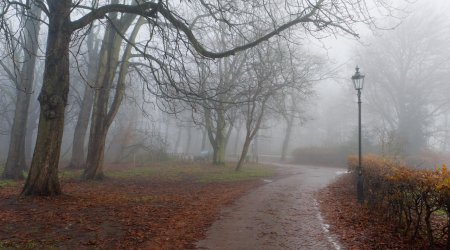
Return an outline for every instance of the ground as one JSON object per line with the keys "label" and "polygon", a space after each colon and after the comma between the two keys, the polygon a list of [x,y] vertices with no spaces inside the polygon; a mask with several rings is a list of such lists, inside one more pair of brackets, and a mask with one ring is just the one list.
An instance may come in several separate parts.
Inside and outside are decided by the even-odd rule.
{"label": "ground", "polygon": [[54,248],[73,249],[193,249],[196,240],[204,237],[205,231],[214,220],[221,208],[255,187],[264,183],[260,179],[272,175],[273,171],[266,167],[250,167],[239,173],[235,173],[232,166],[224,166],[201,165],[190,163],[177,163],[152,166],[107,171],[109,178],[104,181],[83,182],[78,180],[79,172],[63,172],[62,183],[64,195],[51,198],[17,198],[23,183],[0,182],[0,249],[8,248],[15,249],[50,249]]}
{"label": "ground", "polygon": [[[321,190],[318,194],[318,198],[320,202],[321,212],[326,222],[330,224],[330,232],[334,234],[345,249],[357,250],[362,249],[426,249],[430,248],[426,244],[426,239],[418,238],[414,241],[395,230],[396,226],[392,221],[388,221],[381,211],[370,211],[366,205],[358,204],[356,198],[356,190],[354,176],[350,174],[346,174],[341,176],[334,182]],[[436,245],[435,249],[440,249],[442,248]],[[445,250],[445,245],[441,247]]]}
{"label": "ground", "polygon": [[220,219],[216,221],[208,231],[206,239],[197,243],[198,249],[228,249],[232,250],[267,249],[340,249],[339,244],[333,235],[328,232],[320,213],[318,204],[315,198],[316,191],[330,183],[344,169],[308,166],[283,165],[277,164],[277,171],[281,174],[276,178],[266,180],[266,185],[261,186],[242,197],[232,205],[222,210]]}
{"label": "ground", "polygon": [[201,249],[223,249],[244,250],[262,249],[421,249],[425,246],[416,243],[415,247],[397,233],[393,232],[390,225],[357,203],[354,196],[355,190],[351,175],[344,173],[344,169],[324,167],[285,165],[246,166],[242,172],[234,172],[233,165],[221,166],[193,163],[168,162],[163,164],[137,167],[123,166],[110,167],[107,173],[109,177],[104,181],[83,182],[77,179],[81,172],[63,171],[61,175],[64,195],[50,198],[19,198],[18,194],[23,183],[0,181],[0,249]]}

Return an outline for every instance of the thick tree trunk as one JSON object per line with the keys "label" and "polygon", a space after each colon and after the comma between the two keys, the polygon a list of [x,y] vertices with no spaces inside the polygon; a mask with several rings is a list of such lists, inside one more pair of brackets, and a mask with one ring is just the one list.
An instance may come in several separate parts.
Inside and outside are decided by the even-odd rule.
{"label": "thick tree trunk", "polygon": [[106,34],[103,43],[100,55],[101,57],[99,63],[96,88],[94,92],[94,104],[91,117],[91,123],[88,147],[88,152],[86,160],[85,170],[83,174],[83,179],[100,179],[104,178],[102,169],[97,167],[103,163],[104,150],[106,139],[106,134],[105,127],[109,96],[109,92],[112,79],[111,71],[115,71],[116,65],[113,60],[109,55],[109,49],[112,49],[109,44],[114,42],[108,39],[108,34]]}
{"label": "thick tree trunk", "polygon": [[13,122],[7,159],[2,177],[6,179],[23,179],[23,171],[27,170],[25,151],[25,142],[27,127],[28,111],[30,103],[30,98],[33,86],[37,50],[38,48],[37,43],[40,26],[36,20],[32,19],[41,15],[41,9],[35,6],[31,9],[31,15],[33,18],[28,18],[25,25],[25,31],[27,34],[25,37],[24,58],[24,62],[22,67],[20,76],[17,83],[17,95],[15,107],[15,112]]}
{"label": "thick tree trunk", "polygon": [[[104,44],[102,50],[107,49],[107,56],[101,59],[101,64],[106,66],[105,73],[102,77],[100,88],[95,91],[94,100],[94,105],[92,113],[91,126],[88,150],[88,154],[86,162],[86,168],[83,175],[83,179],[104,179],[103,169],[104,151],[107,133],[112,122],[119,109],[125,93],[125,78],[128,73],[129,61],[131,54],[132,45],[142,24],[145,19],[140,18],[129,39],[131,44],[128,44],[122,56],[122,63],[119,74],[114,99],[108,112],[109,102],[109,91],[111,88],[117,66],[119,62],[120,45],[123,39],[116,32],[111,26],[110,31],[105,36],[108,40],[103,40]],[[120,32],[124,33],[135,19],[135,15],[127,14],[120,21]]]}
{"label": "thick tree trunk", "polygon": [[92,87],[94,81],[98,72],[97,68],[98,60],[98,43],[94,42],[95,36],[94,31],[91,31],[88,37],[88,43],[89,57],[87,79],[89,83],[85,85],[83,97],[74,133],[72,148],[72,153],[70,162],[68,167],[72,169],[80,169],[84,168],[85,158],[85,153],[84,149],[85,139],[89,123],[89,119],[90,117],[93,104],[94,95],[94,91]]}
{"label": "thick tree trunk", "polygon": [[[89,145],[89,149],[86,162],[86,167],[83,175],[84,179],[93,179],[100,180],[104,178],[103,168],[102,168],[104,160],[104,155],[107,132],[102,126],[97,125],[95,128],[91,128],[91,134],[90,140]],[[92,133],[92,129],[97,130],[93,133]],[[91,136],[95,133],[95,138]]]}
{"label": "thick tree trunk", "polygon": [[30,99],[28,95],[20,90],[18,92],[16,102],[15,113],[11,133],[9,148],[7,159],[2,177],[6,179],[23,179],[23,171],[27,169],[25,159],[25,134],[28,114],[28,110]]}
{"label": "thick tree trunk", "polygon": [[213,147],[213,164],[216,165],[221,165],[225,164],[225,151],[224,140],[220,141],[222,142],[218,142],[216,147]]}
{"label": "thick tree trunk", "polygon": [[64,114],[69,88],[69,47],[71,39],[71,27],[70,22],[71,0],[48,0],[49,16],[47,48],[44,75],[44,80],[41,92],[39,98],[41,112],[39,122],[37,140],[28,177],[22,191],[22,195],[42,195],[47,196],[60,194],[61,190],[58,178],[58,166],[64,126]]}

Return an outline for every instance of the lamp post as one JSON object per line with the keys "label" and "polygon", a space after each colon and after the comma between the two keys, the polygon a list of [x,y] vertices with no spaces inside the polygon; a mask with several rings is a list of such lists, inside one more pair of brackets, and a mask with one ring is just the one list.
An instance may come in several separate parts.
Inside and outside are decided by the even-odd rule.
{"label": "lamp post", "polygon": [[363,188],[362,165],[362,161],[361,138],[361,91],[363,88],[365,75],[364,75],[359,72],[359,68],[360,67],[356,66],[356,72],[351,78],[355,88],[357,90],[358,100],[358,153],[358,157],[357,180],[357,199],[359,203],[363,203],[364,199]]}

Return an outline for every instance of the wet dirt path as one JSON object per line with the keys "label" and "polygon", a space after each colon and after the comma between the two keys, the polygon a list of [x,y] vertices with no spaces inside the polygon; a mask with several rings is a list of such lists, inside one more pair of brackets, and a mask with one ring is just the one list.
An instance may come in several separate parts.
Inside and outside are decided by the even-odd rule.
{"label": "wet dirt path", "polygon": [[197,243],[197,249],[231,250],[296,249],[341,249],[333,236],[328,233],[320,215],[317,202],[314,197],[314,192],[325,186],[335,178],[338,172],[344,171],[344,169],[309,166],[301,166],[276,164],[277,170],[281,172],[281,178],[264,180],[268,183],[256,189],[239,199],[232,205],[223,209],[219,219],[209,228],[205,239]]}

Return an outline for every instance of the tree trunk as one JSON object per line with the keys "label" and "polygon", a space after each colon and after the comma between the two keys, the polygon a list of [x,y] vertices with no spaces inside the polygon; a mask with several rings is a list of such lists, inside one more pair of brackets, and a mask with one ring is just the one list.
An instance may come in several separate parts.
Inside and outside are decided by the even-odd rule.
{"label": "tree trunk", "polygon": [[85,155],[84,148],[85,139],[89,123],[89,118],[91,113],[93,102],[93,94],[94,92],[90,86],[86,85],[85,88],[82,103],[78,117],[76,126],[74,132],[73,142],[72,147],[72,154],[70,162],[68,167],[71,169],[82,169],[84,166]]}
{"label": "tree trunk", "polygon": [[39,108],[38,106],[34,112],[29,113],[28,118],[27,130],[27,134],[25,138],[25,160],[31,162],[33,152],[35,144],[35,139],[34,137],[35,131],[38,127],[39,115]]}
{"label": "tree trunk", "polygon": [[225,150],[226,144],[225,125],[226,127],[225,114],[221,110],[217,110],[217,115],[218,117],[216,127],[216,135],[213,148],[214,152],[213,157],[213,164],[216,165],[221,165],[225,164]]}
{"label": "tree trunk", "polygon": [[225,164],[225,153],[224,140],[221,141],[219,140],[216,147],[213,147],[213,164],[216,165],[221,165]]}
{"label": "tree trunk", "polygon": [[240,158],[235,169],[235,171],[240,171],[248,153],[250,146],[251,140],[249,136],[246,136]]}
{"label": "tree trunk", "polygon": [[290,140],[291,138],[293,124],[293,120],[294,120],[291,116],[288,120],[286,131],[282,146],[281,157],[281,161],[284,162],[285,162]]}
{"label": "tree trunk", "polygon": [[204,131],[203,129],[202,136],[201,151],[204,151],[206,148],[206,141],[207,133],[206,128]]}
{"label": "tree trunk", "polygon": [[[107,133],[112,122],[119,109],[121,103],[125,92],[125,78],[128,73],[129,61],[131,54],[131,49],[138,32],[145,19],[141,17],[135,27],[129,39],[130,42],[123,53],[122,62],[120,69],[114,99],[108,112],[109,100],[109,94],[115,74],[116,68],[119,62],[120,47],[123,37],[119,36],[112,26],[105,35],[106,40],[103,41],[102,50],[107,49],[107,56],[101,59],[100,63],[103,64],[98,68],[106,67],[104,76],[102,76],[100,88],[96,89],[94,97],[94,105],[92,113],[91,126],[86,164],[86,168],[83,175],[83,179],[104,179],[103,169],[104,151]],[[135,15],[127,14],[119,20],[120,25],[119,32],[124,33],[135,19]]]}
{"label": "tree trunk", "polygon": [[35,6],[33,6],[31,10],[31,17],[26,20],[25,28],[25,32],[28,32],[25,38],[24,57],[24,61],[17,84],[17,95],[15,107],[15,112],[12,127],[8,155],[4,171],[2,177],[6,179],[23,179],[23,171],[27,170],[25,151],[25,142],[27,127],[28,112],[30,103],[30,98],[33,86],[37,50],[38,48],[37,44],[40,27],[39,23],[33,18],[41,16],[41,9]]}
{"label": "tree trunk", "polygon": [[74,133],[72,148],[72,154],[70,162],[68,167],[72,169],[81,169],[84,167],[85,159],[85,154],[84,149],[85,139],[89,123],[89,117],[90,117],[93,104],[94,91],[90,85],[95,80],[98,70],[97,66],[98,60],[97,61],[98,53],[98,43],[94,43],[95,36],[92,30],[88,38],[88,43],[89,57],[87,79],[89,83],[85,85],[83,97]]}
{"label": "tree trunk", "polygon": [[[104,158],[104,151],[106,140],[107,132],[98,122],[96,127],[92,128],[93,124],[91,124],[91,135],[89,139],[89,145],[87,158],[86,163],[86,167],[83,176],[84,179],[93,179],[100,180],[104,178],[103,167],[102,169]],[[95,133],[95,137],[91,136]],[[93,129],[95,130],[93,133]]]}
{"label": "tree trunk", "polygon": [[253,157],[254,162],[259,163],[259,157],[258,140],[258,134],[257,132],[254,142],[253,140],[253,145],[252,149]]}
{"label": "tree trunk", "polygon": [[[264,116],[266,105],[266,103],[270,95],[266,95],[262,101],[261,105],[260,103],[261,109],[259,113],[260,114],[255,114],[256,106],[257,105],[254,100],[251,106],[250,102],[248,108],[249,111],[246,118],[247,119],[246,124],[246,135],[242,152],[239,160],[236,166],[235,171],[239,171],[242,167],[244,161],[248,153],[250,143],[257,134],[261,125],[262,121],[262,119]],[[252,123],[254,123],[254,127],[252,130]]]}
{"label": "tree trunk", "polygon": [[49,17],[47,46],[43,85],[39,98],[41,112],[40,117],[36,145],[33,156],[30,170],[24,187],[22,191],[22,195],[42,195],[47,196],[60,194],[61,190],[58,178],[58,166],[64,126],[64,114],[69,88],[69,47],[71,39],[71,25],[70,20],[71,4],[71,0],[48,0]]}
{"label": "tree trunk", "polygon": [[241,125],[240,125],[236,127],[236,134],[234,148],[234,155],[236,155],[237,157],[238,148],[240,137],[240,135]]}

